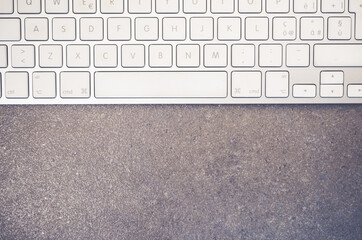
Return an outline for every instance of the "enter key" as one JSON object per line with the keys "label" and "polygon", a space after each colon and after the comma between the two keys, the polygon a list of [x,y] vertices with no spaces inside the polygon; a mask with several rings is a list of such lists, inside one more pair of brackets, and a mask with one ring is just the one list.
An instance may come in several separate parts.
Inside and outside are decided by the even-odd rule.
{"label": "enter key", "polygon": [[349,10],[351,13],[355,13],[355,38],[359,40],[362,40],[362,0],[349,0]]}

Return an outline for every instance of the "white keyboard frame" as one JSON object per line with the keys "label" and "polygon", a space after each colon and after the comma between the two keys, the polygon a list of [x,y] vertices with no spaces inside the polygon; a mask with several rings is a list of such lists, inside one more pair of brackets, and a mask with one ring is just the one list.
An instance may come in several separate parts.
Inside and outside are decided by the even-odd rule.
{"label": "white keyboard frame", "polygon": [[[153,0],[152,14],[128,14],[127,9],[127,0],[125,0],[125,10],[123,14],[100,14],[100,0],[97,0],[97,14],[74,14],[70,3],[69,14],[45,14],[44,0],[42,0],[42,14],[18,14],[16,3],[14,7],[14,13],[10,15],[0,14],[0,18],[16,17],[21,19],[22,33],[22,40],[15,42],[0,42],[8,46],[8,54],[12,44],[31,44],[35,46],[38,52],[39,45],[46,44],[63,44],[63,67],[54,69],[40,68],[38,64],[38,58],[36,58],[36,68],[12,68],[10,63],[8,68],[0,68],[2,76],[0,105],[45,104],[362,104],[362,98],[347,98],[347,85],[352,84],[362,84],[362,67],[347,67],[341,68],[319,67],[313,67],[312,50],[314,44],[328,43],[333,44],[361,44],[362,41],[353,39],[346,41],[335,40],[331,41],[327,40],[327,18],[331,16],[351,16],[353,28],[352,33],[354,37],[354,14],[348,12],[348,3],[344,14],[331,14],[321,13],[320,0],[317,13],[293,14],[293,0],[291,0],[290,10],[289,14],[270,14],[265,12],[265,0],[263,0],[263,13],[251,14],[238,14],[237,0],[234,14],[210,14],[210,0],[208,0],[208,11],[204,14],[181,14],[182,8],[180,3],[180,14],[155,14],[155,1]],[[217,32],[217,17],[228,17],[237,16],[242,19],[242,39],[238,42],[230,41],[220,41],[215,37],[213,41],[201,41],[200,44],[228,44],[228,66],[224,68],[207,68],[203,66],[203,58],[199,68],[176,68],[175,63],[176,54],[173,54],[173,68],[149,68],[148,63],[148,44],[172,44],[174,50],[177,44],[196,44],[200,42],[188,40],[182,41],[135,41],[134,36],[133,20],[137,17],[158,17],[160,25],[163,17],[183,17],[187,18],[196,17],[214,17],[214,37]],[[226,98],[126,98],[98,99],[94,97],[94,74],[98,71],[214,71],[228,71],[228,92]],[[93,49],[91,53],[91,68],[67,68],[65,62],[66,44],[90,44],[91,48],[97,44],[118,44],[118,59],[120,59],[120,44],[143,44],[146,43],[146,66],[142,68],[101,68],[94,68]],[[237,43],[254,44],[257,50],[259,44],[283,44],[283,67],[271,68],[260,68],[257,63],[254,68],[234,68],[230,66],[231,52],[231,45]],[[86,71],[91,73],[90,87],[91,91],[91,97],[86,99],[75,99],[61,98],[59,92],[59,74],[63,71]],[[262,98],[231,98],[231,71],[262,71]],[[9,99],[5,98],[4,76],[7,71],[29,71],[29,99]],[[57,97],[53,99],[36,99],[32,97],[32,73],[36,71],[51,71],[56,72]],[[285,98],[265,98],[265,75],[266,71],[286,71],[290,72],[289,89],[289,96]],[[342,98],[320,98],[320,71],[344,71],[344,93]],[[77,19],[77,39],[73,41],[53,41],[51,34],[51,21],[52,17],[73,17]],[[24,41],[24,21],[25,17],[49,17],[49,41]],[[132,21],[132,41],[108,41],[107,36],[107,30],[106,19],[112,17],[130,17]],[[104,17],[104,41],[79,41],[79,20],[83,17]],[[284,17],[297,17],[297,39],[290,41],[280,41],[272,40],[272,17]],[[310,43],[310,67],[285,67],[285,45],[292,44]],[[318,41],[303,41],[299,39],[300,33],[300,18],[305,16],[316,17],[324,17],[324,40]],[[269,17],[269,41],[245,41],[245,17]],[[292,89],[293,84],[316,84],[317,96],[313,98],[293,98]]]}

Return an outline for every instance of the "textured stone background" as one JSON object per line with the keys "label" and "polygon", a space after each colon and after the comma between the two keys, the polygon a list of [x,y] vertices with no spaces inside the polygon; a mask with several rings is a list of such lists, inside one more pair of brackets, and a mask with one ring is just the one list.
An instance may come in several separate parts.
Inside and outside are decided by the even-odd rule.
{"label": "textured stone background", "polygon": [[362,239],[361,169],[362,163],[362,106],[332,106],[159,106],[44,106],[0,107],[0,239],[243,239]]}

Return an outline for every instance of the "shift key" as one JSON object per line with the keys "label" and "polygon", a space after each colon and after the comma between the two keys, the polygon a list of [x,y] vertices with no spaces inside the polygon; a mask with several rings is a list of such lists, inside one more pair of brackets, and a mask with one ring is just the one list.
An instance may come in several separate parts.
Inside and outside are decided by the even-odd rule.
{"label": "shift key", "polygon": [[339,44],[331,45],[333,44],[315,44],[314,47],[314,65],[317,67],[362,67],[362,44],[351,44],[347,45]]}
{"label": "shift key", "polygon": [[0,18],[0,41],[19,41],[21,38],[21,22],[19,18]]}

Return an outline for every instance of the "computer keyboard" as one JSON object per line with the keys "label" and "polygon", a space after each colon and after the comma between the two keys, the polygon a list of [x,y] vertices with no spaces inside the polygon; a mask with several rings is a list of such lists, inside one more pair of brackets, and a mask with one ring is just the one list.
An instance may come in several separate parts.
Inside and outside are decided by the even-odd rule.
{"label": "computer keyboard", "polygon": [[0,0],[0,104],[217,104],[269,104],[362,103],[362,0]]}

